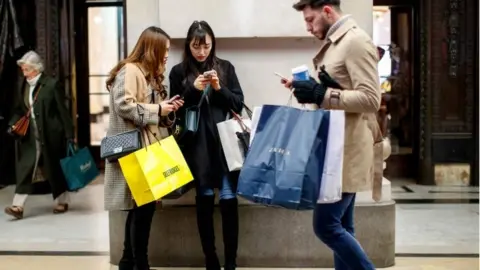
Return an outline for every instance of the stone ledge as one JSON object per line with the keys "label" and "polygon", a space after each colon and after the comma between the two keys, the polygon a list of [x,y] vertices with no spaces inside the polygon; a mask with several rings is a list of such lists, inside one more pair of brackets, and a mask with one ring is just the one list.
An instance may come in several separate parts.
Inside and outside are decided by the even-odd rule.
{"label": "stone ledge", "polygon": [[[191,190],[186,194],[181,197],[181,198],[173,200],[162,200],[162,203],[165,207],[170,206],[188,206],[195,205],[195,190]],[[392,199],[391,190],[391,182],[387,179],[383,177],[382,188],[382,197],[381,202],[387,202]],[[368,203],[375,203],[372,198],[372,191],[365,191],[363,192],[358,192],[356,199],[356,204]],[[241,198],[239,198],[239,205],[256,205],[251,202]],[[218,192],[216,193],[217,199],[218,204]]]}
{"label": "stone ledge", "polygon": [[[240,233],[238,257],[238,267],[293,267],[312,268],[333,267],[333,259],[332,252],[317,239],[312,228],[312,211],[295,211],[252,205],[244,205],[239,208],[240,222]],[[194,206],[182,205],[159,208],[153,220],[150,242],[150,259],[153,267],[203,267],[203,256],[197,231],[195,210]],[[395,205],[393,201],[378,203],[369,203],[356,205],[355,221],[357,238],[377,267],[388,267],[394,265],[395,253]],[[125,213],[121,212],[110,212],[110,256],[112,264],[117,264],[121,255],[123,244]],[[223,256],[223,247],[221,239],[221,221],[219,211],[215,212],[215,229],[217,233],[217,246],[219,257]]]}

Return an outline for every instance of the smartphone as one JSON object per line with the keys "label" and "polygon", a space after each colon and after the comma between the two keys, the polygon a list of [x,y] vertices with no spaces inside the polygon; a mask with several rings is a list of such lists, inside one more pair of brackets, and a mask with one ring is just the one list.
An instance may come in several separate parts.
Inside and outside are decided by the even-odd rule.
{"label": "smartphone", "polygon": [[179,95],[177,95],[173,97],[170,99],[170,103],[171,102],[178,100],[183,99],[183,97]]}
{"label": "smartphone", "polygon": [[288,79],[282,75],[276,72],[274,72],[275,75],[279,77],[283,80],[288,81]]}
{"label": "smartphone", "polygon": [[211,78],[216,72],[213,70],[205,72],[204,72],[203,76],[207,78]]}
{"label": "smartphone", "polygon": [[282,84],[286,84],[289,80],[287,78],[280,74],[276,72],[274,72],[275,75],[281,78],[281,82]]}

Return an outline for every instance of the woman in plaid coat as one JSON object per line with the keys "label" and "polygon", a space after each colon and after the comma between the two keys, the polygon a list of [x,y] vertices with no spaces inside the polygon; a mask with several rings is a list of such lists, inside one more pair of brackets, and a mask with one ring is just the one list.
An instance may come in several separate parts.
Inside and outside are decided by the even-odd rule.
{"label": "woman in plaid coat", "polygon": [[[107,136],[111,136],[132,130],[139,126],[143,128],[142,133],[145,142],[154,142],[169,135],[164,128],[172,125],[174,120],[169,116],[183,105],[183,101],[175,98],[167,100],[167,94],[162,83],[170,45],[170,37],[161,29],[153,26],[144,30],[130,55],[114,67],[107,81],[107,87],[110,92],[110,115]],[[119,263],[119,270],[149,270],[148,255],[148,243],[152,219],[156,208],[156,203],[154,202],[138,207],[135,204],[118,162],[107,162],[105,170],[105,209],[109,211],[123,210],[128,212],[125,228],[125,238],[123,255]]]}

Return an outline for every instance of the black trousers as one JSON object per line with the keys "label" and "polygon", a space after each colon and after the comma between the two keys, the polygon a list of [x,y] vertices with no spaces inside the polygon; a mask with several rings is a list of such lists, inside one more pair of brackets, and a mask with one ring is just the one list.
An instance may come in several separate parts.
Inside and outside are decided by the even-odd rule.
{"label": "black trousers", "polygon": [[128,211],[128,215],[126,220],[125,231],[124,248],[122,257],[119,263],[119,270],[150,270],[148,259],[148,247],[151,225],[156,206],[156,201],[148,204],[138,207]]}

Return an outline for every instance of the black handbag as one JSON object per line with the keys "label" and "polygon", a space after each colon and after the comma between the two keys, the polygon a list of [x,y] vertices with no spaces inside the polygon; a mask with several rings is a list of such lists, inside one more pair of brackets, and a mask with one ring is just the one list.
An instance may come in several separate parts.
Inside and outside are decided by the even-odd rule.
{"label": "black handbag", "polygon": [[[120,158],[141,149],[143,147],[142,142],[142,133],[140,127],[137,126],[134,130],[129,131],[106,137],[102,139],[100,149],[100,153],[101,159],[104,159],[110,162],[115,162]],[[143,117],[144,113],[139,110],[141,106],[137,104],[137,109],[143,123]]]}
{"label": "black handbag", "polygon": [[141,137],[141,132],[138,128],[133,130],[111,136],[106,137],[102,139],[101,144],[100,151],[101,159],[105,159],[110,162],[115,162],[120,158],[136,151],[142,148]]}

